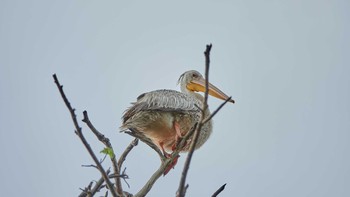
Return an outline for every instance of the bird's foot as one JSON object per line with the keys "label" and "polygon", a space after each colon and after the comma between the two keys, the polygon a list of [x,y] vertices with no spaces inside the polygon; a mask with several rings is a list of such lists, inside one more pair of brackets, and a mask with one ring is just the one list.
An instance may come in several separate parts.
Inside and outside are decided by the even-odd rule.
{"label": "bird's foot", "polygon": [[[164,176],[173,168],[174,168],[177,163],[179,157],[180,157],[178,154],[173,160],[165,169],[163,173],[163,177]],[[164,156],[169,159],[170,157],[171,159],[171,154],[166,153],[168,154]]]}
{"label": "bird's foot", "polygon": [[[180,138],[177,138],[172,146],[172,151],[175,151],[178,147],[179,143],[182,139],[182,137],[178,137]],[[185,141],[182,147],[179,148],[182,149],[187,146],[188,142],[187,141],[189,140]]]}
{"label": "bird's foot", "polygon": [[[163,173],[163,177],[164,176],[177,164],[178,158],[181,156],[177,155],[176,155],[171,163],[167,166],[166,167]],[[172,157],[172,154],[167,153],[164,148],[164,144],[163,142],[159,142],[159,145],[165,158],[169,159],[170,158]]]}

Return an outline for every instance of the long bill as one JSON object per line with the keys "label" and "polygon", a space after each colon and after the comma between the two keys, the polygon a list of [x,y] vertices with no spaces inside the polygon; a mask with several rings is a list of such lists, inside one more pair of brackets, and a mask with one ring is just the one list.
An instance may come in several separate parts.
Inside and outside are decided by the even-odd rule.
{"label": "long bill", "polygon": [[[205,79],[203,78],[199,78],[201,79],[195,79],[188,83],[186,87],[191,91],[204,92],[205,92]],[[208,83],[208,94],[217,98],[224,100],[228,99],[229,97],[218,88],[213,85],[210,83]],[[234,103],[236,102],[232,99],[230,99],[229,102]]]}

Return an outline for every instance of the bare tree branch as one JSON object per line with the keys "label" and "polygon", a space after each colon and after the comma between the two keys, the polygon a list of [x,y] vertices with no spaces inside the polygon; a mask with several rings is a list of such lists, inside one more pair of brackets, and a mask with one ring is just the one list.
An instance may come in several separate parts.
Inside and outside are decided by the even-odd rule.
{"label": "bare tree branch", "polygon": [[[83,111],[83,115],[84,117],[82,121],[85,122],[90,129],[95,135],[98,139],[100,141],[108,148],[113,151],[113,156],[109,155],[110,158],[113,166],[114,172],[114,174],[116,174],[120,175],[120,169],[118,166],[115,154],[112,146],[109,139],[106,137],[96,129],[89,119],[87,111]],[[120,176],[116,176],[115,178],[116,188],[118,194],[121,195],[123,194],[122,184],[121,183]]]}
{"label": "bare tree branch", "polygon": [[180,181],[179,187],[177,192],[177,196],[180,197],[184,197],[186,192],[185,188],[185,184],[188,170],[189,170],[189,166],[194,152],[196,143],[197,143],[200,131],[203,125],[203,121],[205,117],[205,111],[207,110],[208,106],[207,102],[209,89],[208,90],[209,82],[209,75],[210,57],[210,53],[212,46],[211,44],[210,44],[206,46],[206,49],[204,53],[205,57],[205,84],[206,88],[204,96],[204,101],[202,109],[201,114],[200,120],[198,126],[195,131],[194,134],[187,157],[185,163]]}
{"label": "bare tree branch", "polygon": [[91,147],[85,138],[82,132],[82,130],[78,123],[76,116],[75,111],[72,107],[63,90],[63,86],[60,84],[56,75],[55,73],[53,76],[55,82],[64,101],[71,115],[75,128],[76,128],[75,132],[78,136],[91,156],[103,177],[105,182],[106,182],[111,192],[113,197],[117,197],[117,195],[113,185],[110,181],[108,177],[106,172],[103,167],[98,160]]}
{"label": "bare tree branch", "polygon": [[218,195],[219,194],[225,189],[226,183],[220,187],[212,196],[213,197],[217,197]]}

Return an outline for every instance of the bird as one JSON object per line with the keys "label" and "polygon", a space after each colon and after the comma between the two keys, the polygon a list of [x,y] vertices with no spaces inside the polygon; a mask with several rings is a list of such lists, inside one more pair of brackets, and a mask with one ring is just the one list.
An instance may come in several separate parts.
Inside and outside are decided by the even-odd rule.
{"label": "bird", "polygon": [[[122,117],[122,125],[119,129],[136,131],[141,133],[148,138],[161,150],[165,157],[170,157],[170,152],[175,150],[177,142],[181,138],[200,120],[201,114],[201,109],[204,103],[204,97],[200,94],[195,92],[205,92],[205,78],[197,71],[191,70],[185,72],[179,77],[178,82],[180,86],[181,92],[167,89],[156,90],[144,93],[137,97],[137,101],[133,103],[124,113]],[[196,149],[200,148],[208,139],[212,131],[212,120],[210,120],[202,126],[195,148]],[[208,82],[208,94],[217,98],[224,100],[229,99],[228,102],[235,103],[235,101],[229,97],[218,88]],[[190,137],[184,146],[179,150],[182,152],[188,152],[191,144],[192,137]],[[204,112],[205,117],[211,116],[208,108]],[[177,159],[173,163],[172,167],[176,165]],[[169,169],[163,174],[165,175],[170,169]]]}

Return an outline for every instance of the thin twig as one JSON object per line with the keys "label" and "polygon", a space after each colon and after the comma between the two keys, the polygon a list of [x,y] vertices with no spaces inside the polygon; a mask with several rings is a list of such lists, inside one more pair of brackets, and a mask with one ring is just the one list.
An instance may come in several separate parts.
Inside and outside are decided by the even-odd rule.
{"label": "thin twig", "polygon": [[193,105],[198,109],[198,110],[202,112],[203,111],[202,107],[201,107],[196,104]]}
{"label": "thin twig", "polygon": [[[94,187],[88,192],[90,193],[88,193],[84,191],[78,196],[81,197],[94,196],[96,193],[97,192],[101,189],[102,185],[104,182],[104,180],[102,176],[96,183]],[[107,176],[110,172],[109,168],[106,172]],[[110,174],[109,176],[111,176]]]}
{"label": "thin twig", "polygon": [[[115,154],[112,146],[110,142],[109,138],[106,137],[101,133],[97,130],[91,122],[88,115],[87,111],[83,111],[83,115],[84,117],[82,121],[85,122],[90,129],[95,135],[98,139],[100,141],[108,148],[113,151],[113,157],[109,156],[111,160],[113,166],[114,172],[114,174],[120,174],[120,168],[118,168],[118,166]],[[121,181],[119,176],[117,176],[115,177],[116,189],[118,194],[122,196],[123,192]]]}
{"label": "thin twig", "polygon": [[196,142],[197,143],[200,131],[202,127],[201,121],[202,121],[202,117],[201,120],[195,130],[193,136],[189,150],[184,166],[182,174],[180,181],[179,188],[177,194],[178,197],[182,197],[185,196],[185,185],[187,174],[191,160],[193,154],[194,152]]}
{"label": "thin twig", "polygon": [[92,185],[94,182],[95,181],[91,181],[88,186],[83,189],[82,190],[81,188],[82,192],[78,197],[82,197],[91,196],[91,189]]}
{"label": "thin twig", "polygon": [[121,169],[122,165],[130,151],[136,146],[138,145],[138,138],[135,138],[128,146],[122,154],[118,160],[118,164],[117,164],[119,169]]}
{"label": "thin twig", "polygon": [[63,90],[63,86],[60,84],[56,75],[55,73],[53,76],[55,82],[64,101],[71,115],[74,125],[76,129],[75,132],[78,136],[82,142],[92,158],[97,166],[101,174],[108,186],[111,191],[113,197],[117,197],[117,195],[113,185],[110,181],[103,167],[98,160],[91,147],[85,138],[82,132],[82,130],[78,123],[76,116],[75,111],[72,107]]}
{"label": "thin twig", "polygon": [[127,184],[128,188],[130,188],[130,186],[128,182],[126,180],[128,177],[129,179],[128,175],[125,174],[126,168],[127,167],[125,167],[122,173],[122,175],[125,175],[125,177],[123,177],[124,182]]}
{"label": "thin twig", "polygon": [[187,175],[191,161],[195,148],[196,144],[198,140],[201,129],[203,125],[203,121],[205,117],[205,111],[207,110],[208,106],[207,102],[209,89],[208,90],[209,82],[209,75],[210,57],[210,53],[212,46],[211,44],[210,44],[206,46],[206,49],[204,53],[205,57],[205,86],[204,102],[202,108],[200,120],[198,125],[195,131],[186,160],[184,166],[177,194],[178,197],[183,197],[185,196],[186,188],[185,186],[186,180]]}
{"label": "thin twig", "polygon": [[218,193],[219,194],[225,189],[226,183],[220,187],[212,196],[213,197],[217,197]]}
{"label": "thin twig", "polygon": [[[122,173],[117,175],[118,174],[113,174],[109,175],[109,178],[114,178],[118,176],[119,177],[123,179],[126,184],[127,184],[128,188],[130,188],[130,186],[128,182],[125,180],[130,178],[129,177],[126,173],[125,174],[126,169],[125,167]],[[125,191],[122,192],[125,194]]]}
{"label": "thin twig", "polygon": [[83,167],[92,167],[97,169],[99,168],[95,165],[91,164],[89,165],[80,165]]}
{"label": "thin twig", "polygon": [[[205,87],[204,102],[203,111],[207,111],[206,110],[208,106],[207,101],[208,101],[209,83],[209,75],[210,59],[210,53],[212,46],[212,44],[210,44],[206,46],[206,49],[204,53],[205,57]],[[204,112],[201,113],[204,114]]]}
{"label": "thin twig", "polygon": [[227,98],[213,113],[204,120],[203,119],[203,124],[204,124],[211,120],[216,114],[225,104],[231,100],[231,97]]}

